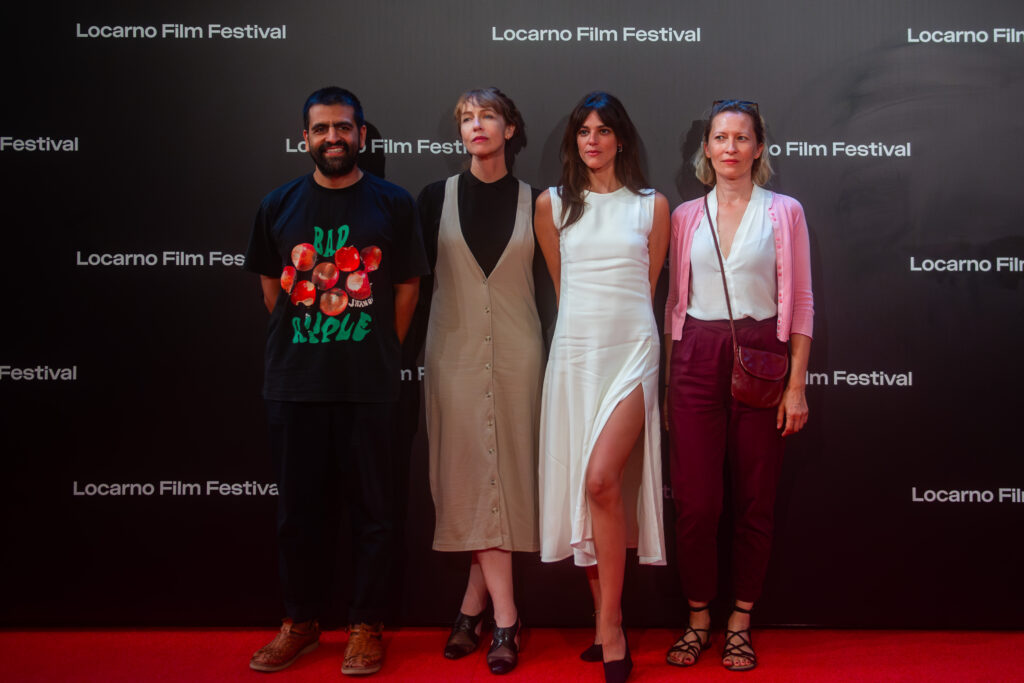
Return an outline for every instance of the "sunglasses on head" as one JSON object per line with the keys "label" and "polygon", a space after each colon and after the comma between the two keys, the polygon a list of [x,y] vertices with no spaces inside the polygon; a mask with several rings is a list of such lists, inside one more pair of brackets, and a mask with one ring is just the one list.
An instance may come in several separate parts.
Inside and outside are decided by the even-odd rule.
{"label": "sunglasses on head", "polygon": [[759,107],[757,102],[734,99],[720,99],[714,101],[712,107],[712,112],[716,112],[729,108],[751,109],[759,116]]}

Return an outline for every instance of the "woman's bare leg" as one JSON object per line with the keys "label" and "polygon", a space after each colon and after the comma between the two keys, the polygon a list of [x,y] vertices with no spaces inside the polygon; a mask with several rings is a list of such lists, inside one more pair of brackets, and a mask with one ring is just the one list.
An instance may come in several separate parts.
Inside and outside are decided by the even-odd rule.
{"label": "woman's bare leg", "polygon": [[512,570],[512,554],[508,551],[493,548],[479,551],[475,553],[486,586],[486,590],[490,597],[493,605],[495,622],[498,627],[506,628],[515,625],[518,616],[514,598]]}
{"label": "woman's bare leg", "polygon": [[473,552],[469,576],[460,611],[467,616],[475,616],[479,614],[486,608],[487,600],[487,589],[477,552]]}
{"label": "woman's bare leg", "polygon": [[594,644],[601,644],[601,640],[597,621],[601,612],[600,605],[600,598],[601,594],[600,590],[599,573],[597,565],[593,565],[585,568],[589,587],[591,592],[594,606],[595,628]]}
{"label": "woman's bare leg", "polygon": [[638,386],[613,411],[596,442],[590,457],[586,475],[586,485],[599,572],[600,605],[597,620],[597,630],[603,646],[604,661],[615,661],[625,657],[625,639],[621,627],[621,599],[625,568],[626,524],[622,496],[622,478],[625,465],[636,441],[644,427],[645,407],[642,386]]}

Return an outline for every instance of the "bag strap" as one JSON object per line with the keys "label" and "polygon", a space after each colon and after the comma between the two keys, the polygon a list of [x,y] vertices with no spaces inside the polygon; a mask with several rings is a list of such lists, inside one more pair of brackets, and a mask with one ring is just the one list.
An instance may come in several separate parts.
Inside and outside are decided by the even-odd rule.
{"label": "bag strap", "polygon": [[717,236],[715,227],[711,217],[707,196],[705,193],[704,198],[705,213],[710,227],[710,231],[715,245],[717,255],[720,265],[720,269],[729,317],[732,339],[734,355],[738,356],[738,344],[735,329],[728,287],[724,270],[724,262]]}

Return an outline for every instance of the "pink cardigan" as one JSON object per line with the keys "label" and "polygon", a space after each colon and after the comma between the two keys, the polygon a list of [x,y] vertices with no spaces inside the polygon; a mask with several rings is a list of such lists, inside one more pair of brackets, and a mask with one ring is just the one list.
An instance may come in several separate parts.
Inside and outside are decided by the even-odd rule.
{"label": "pink cardigan", "polygon": [[[811,337],[813,325],[813,302],[808,231],[802,207],[798,201],[785,195],[773,193],[768,210],[773,229],[776,253],[778,304],[777,339],[787,342],[791,333],[798,333]],[[688,290],[690,279],[690,254],[693,236],[705,214],[703,196],[681,204],[672,214],[669,291],[666,306],[665,330],[672,335],[673,340],[680,340],[689,299]]]}

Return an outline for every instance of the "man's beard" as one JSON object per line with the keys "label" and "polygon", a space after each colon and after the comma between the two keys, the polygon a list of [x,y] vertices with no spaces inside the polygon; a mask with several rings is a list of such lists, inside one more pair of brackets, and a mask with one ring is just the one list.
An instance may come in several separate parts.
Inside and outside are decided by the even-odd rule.
{"label": "man's beard", "polygon": [[[344,176],[351,172],[356,164],[357,154],[353,153],[348,143],[342,141],[335,144],[324,142],[316,150],[311,149],[310,154],[315,164],[322,174],[327,177],[337,177]],[[342,148],[345,153],[339,157],[327,158],[326,153],[328,147]]]}

